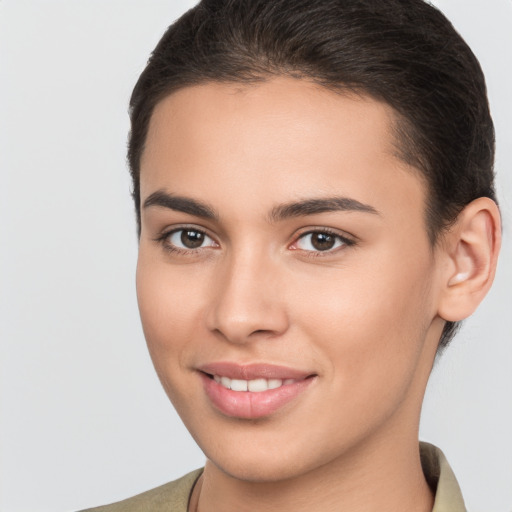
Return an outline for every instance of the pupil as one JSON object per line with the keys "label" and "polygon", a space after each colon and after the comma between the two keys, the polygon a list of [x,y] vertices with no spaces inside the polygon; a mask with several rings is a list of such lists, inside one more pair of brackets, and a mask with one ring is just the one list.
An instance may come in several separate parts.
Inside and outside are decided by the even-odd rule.
{"label": "pupil", "polygon": [[312,236],[312,245],[318,250],[323,251],[331,249],[334,245],[335,241],[335,237],[331,235],[324,233],[314,233]]}
{"label": "pupil", "polygon": [[192,249],[197,248],[201,246],[204,240],[204,234],[200,232],[192,230],[183,230],[181,236],[181,241],[185,247]]}

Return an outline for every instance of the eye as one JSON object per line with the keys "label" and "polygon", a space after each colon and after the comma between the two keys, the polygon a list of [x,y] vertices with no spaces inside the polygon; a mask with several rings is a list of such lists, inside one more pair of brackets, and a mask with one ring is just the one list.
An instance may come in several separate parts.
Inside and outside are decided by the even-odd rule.
{"label": "eye", "polygon": [[328,252],[343,246],[349,246],[355,243],[351,240],[329,231],[321,231],[319,230],[306,233],[300,236],[291,248],[294,249],[298,249],[306,251],[321,252]]}
{"label": "eye", "polygon": [[168,249],[176,251],[187,251],[200,249],[206,247],[217,247],[217,243],[203,231],[195,228],[183,228],[174,230],[162,236],[162,241]]}

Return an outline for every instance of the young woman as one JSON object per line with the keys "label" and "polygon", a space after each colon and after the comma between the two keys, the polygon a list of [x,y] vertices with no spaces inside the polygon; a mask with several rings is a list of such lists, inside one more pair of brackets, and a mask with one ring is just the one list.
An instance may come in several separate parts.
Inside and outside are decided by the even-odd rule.
{"label": "young woman", "polygon": [[202,512],[259,511],[464,511],[464,502],[453,473],[439,448],[418,442],[419,419],[424,393],[436,353],[450,342],[460,322],[474,311],[492,285],[500,243],[500,218],[493,185],[494,132],[482,72],[474,55],[442,14],[421,0],[250,0],[205,0],[174,23],[157,45],[132,94],[129,155],[140,234],[137,291],[142,323],[152,359],[165,391],[207,459],[205,467],[171,483],[122,502],[93,510]]}

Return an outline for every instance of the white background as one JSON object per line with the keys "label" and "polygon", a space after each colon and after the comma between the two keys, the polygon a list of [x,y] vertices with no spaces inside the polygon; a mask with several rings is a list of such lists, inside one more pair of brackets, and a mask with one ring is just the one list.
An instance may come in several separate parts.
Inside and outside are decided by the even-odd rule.
{"label": "white background", "polygon": [[[0,511],[5,512],[65,512],[121,499],[175,478],[203,464],[202,457],[162,392],[147,355],[136,308],[134,273],[137,246],[125,154],[128,96],[149,54],[167,26],[194,1],[103,0],[0,0],[0,342]],[[438,3],[475,51],[486,73],[497,134],[498,189],[504,221],[505,240],[496,283],[488,298],[438,363],[429,386],[422,419],[421,437],[443,447],[461,484],[470,511],[512,512],[512,499],[512,65],[512,0],[438,0]]]}

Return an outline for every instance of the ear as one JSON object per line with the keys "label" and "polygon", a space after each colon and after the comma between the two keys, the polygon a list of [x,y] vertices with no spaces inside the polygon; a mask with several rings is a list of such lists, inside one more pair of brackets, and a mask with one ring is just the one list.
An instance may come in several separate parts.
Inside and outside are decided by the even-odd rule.
{"label": "ear", "polygon": [[499,210],[495,202],[488,198],[481,197],[468,204],[459,215],[456,222],[448,232],[444,235],[441,244],[442,257],[445,263],[442,267],[441,276],[441,294],[438,311],[439,316],[445,320],[453,322],[463,320],[472,314],[485,296],[493,281],[496,269],[498,255],[501,243],[501,226]]}

